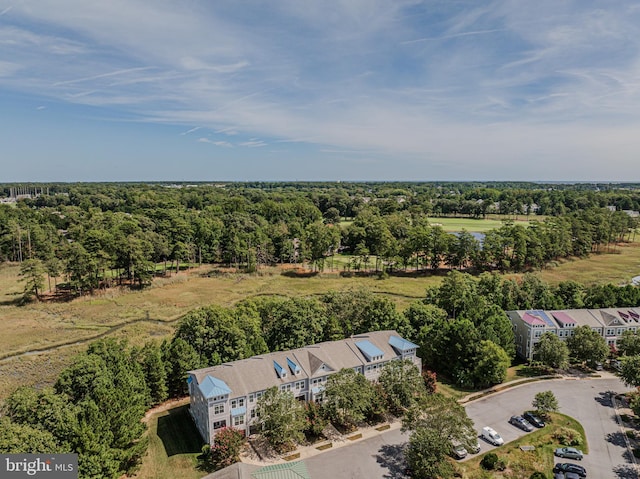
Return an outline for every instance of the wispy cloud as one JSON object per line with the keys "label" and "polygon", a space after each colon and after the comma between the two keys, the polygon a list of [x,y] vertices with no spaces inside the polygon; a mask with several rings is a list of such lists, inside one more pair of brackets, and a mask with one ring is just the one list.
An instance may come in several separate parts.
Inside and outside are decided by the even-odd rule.
{"label": "wispy cloud", "polygon": [[202,137],[197,140],[197,142],[211,144],[217,146],[230,148],[234,146],[229,142],[225,141],[217,141],[211,140],[205,137]]}
{"label": "wispy cloud", "polygon": [[250,148],[257,148],[267,146],[267,143],[261,140],[254,138],[253,138],[248,141],[242,142],[239,143],[239,146],[242,146]]}
{"label": "wispy cloud", "polygon": [[373,164],[388,164],[389,175],[404,167],[429,173],[429,166],[450,165],[452,174],[465,170],[472,177],[484,174],[483,165],[522,176],[546,163],[553,172],[561,163],[550,159],[556,155],[575,167],[579,158],[595,159],[618,139],[615,162],[623,169],[632,163],[640,119],[640,10],[632,0],[623,0],[607,10],[593,0],[514,2],[506,0],[446,2],[410,0],[335,0],[304,2],[285,0],[272,4],[250,0],[249,4],[223,0],[215,7],[198,0],[179,5],[172,1],[116,0],[94,3],[80,0],[24,0],[2,11],[4,25],[0,29],[0,89],[68,103],[108,109],[110,116],[179,126],[182,137],[201,130],[234,137],[232,143],[202,136],[195,141],[235,149],[232,153],[279,143],[288,143],[295,157],[366,153]]}
{"label": "wispy cloud", "polygon": [[191,133],[195,132],[201,129],[201,127],[195,127],[179,134],[183,135],[187,135]]}
{"label": "wispy cloud", "polygon": [[11,11],[13,7],[11,6],[5,8],[1,11],[0,12],[0,16],[4,15]]}

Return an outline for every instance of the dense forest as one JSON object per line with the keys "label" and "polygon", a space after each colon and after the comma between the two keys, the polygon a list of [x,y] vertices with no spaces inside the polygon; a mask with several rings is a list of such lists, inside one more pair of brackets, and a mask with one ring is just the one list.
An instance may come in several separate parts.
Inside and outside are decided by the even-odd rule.
{"label": "dense forest", "polygon": [[[43,277],[66,277],[65,287],[78,294],[118,282],[147,284],[158,270],[178,270],[183,263],[219,263],[253,272],[263,266],[286,263],[306,263],[323,270],[326,260],[337,253],[350,254],[351,262],[342,268],[352,271],[424,271],[446,269],[517,271],[535,270],[558,258],[580,257],[612,248],[616,242],[634,239],[638,218],[632,212],[640,209],[640,187],[636,185],[548,185],[529,183],[229,183],[221,184],[63,184],[14,186],[0,185],[0,253],[0,261],[24,262],[23,272],[36,296],[43,290]],[[466,231],[448,233],[432,218],[448,216],[483,218],[490,214],[503,214],[504,224],[479,238]],[[529,224],[516,220],[529,219]]]}

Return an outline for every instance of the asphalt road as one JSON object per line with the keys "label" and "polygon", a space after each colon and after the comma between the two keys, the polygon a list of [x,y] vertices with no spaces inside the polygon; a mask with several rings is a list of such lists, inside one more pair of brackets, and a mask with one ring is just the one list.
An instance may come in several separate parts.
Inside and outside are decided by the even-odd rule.
{"label": "asphalt road", "polygon": [[[511,389],[496,395],[475,401],[465,406],[478,431],[485,426],[491,426],[508,442],[527,434],[508,423],[509,417],[530,409],[534,395],[541,391],[552,390],[558,399],[561,412],[577,419],[584,427],[590,451],[580,463],[587,469],[589,478],[604,479],[614,478],[627,479],[639,479],[627,456],[626,444],[617,424],[607,391],[621,392],[627,389],[618,379],[585,379],[581,380],[556,380],[531,383]],[[404,478],[405,466],[402,457],[402,450],[408,438],[398,430],[393,430],[379,436],[306,459],[308,469],[313,479],[384,479]],[[482,453],[494,447],[481,440]],[[560,462],[573,462],[568,459]]]}

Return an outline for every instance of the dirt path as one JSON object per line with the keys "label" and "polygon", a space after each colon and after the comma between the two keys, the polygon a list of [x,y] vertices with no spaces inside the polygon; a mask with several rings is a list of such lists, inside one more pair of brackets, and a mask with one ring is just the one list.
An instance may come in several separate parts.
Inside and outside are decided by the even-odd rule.
{"label": "dirt path", "polygon": [[165,402],[147,411],[143,419],[143,423],[148,423],[149,419],[155,414],[177,407],[189,404],[190,399],[188,396],[182,398],[172,399]]}

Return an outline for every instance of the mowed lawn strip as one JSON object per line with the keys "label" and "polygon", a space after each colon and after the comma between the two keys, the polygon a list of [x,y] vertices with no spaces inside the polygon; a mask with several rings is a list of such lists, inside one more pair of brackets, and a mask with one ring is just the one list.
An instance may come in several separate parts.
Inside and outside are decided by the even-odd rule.
{"label": "mowed lawn strip", "polygon": [[[456,467],[463,479],[508,478],[518,477],[527,478],[535,471],[540,471],[550,477],[554,464],[554,450],[562,446],[553,436],[561,427],[570,428],[579,432],[583,438],[583,443],[575,447],[588,454],[588,446],[582,425],[571,417],[557,413],[550,413],[552,419],[543,429],[537,429],[516,440],[489,451],[494,453],[501,459],[505,461],[507,468],[503,471],[484,471],[480,465],[481,460],[487,453],[482,454],[467,461],[456,463]],[[535,451],[523,451],[519,448],[522,446],[535,446]]]}
{"label": "mowed lawn strip", "polygon": [[206,471],[199,470],[197,458],[201,453],[201,449],[204,444],[188,412],[188,404],[154,414],[149,418],[148,427],[149,447],[139,470],[133,477],[140,479],[198,479],[206,475]]}

